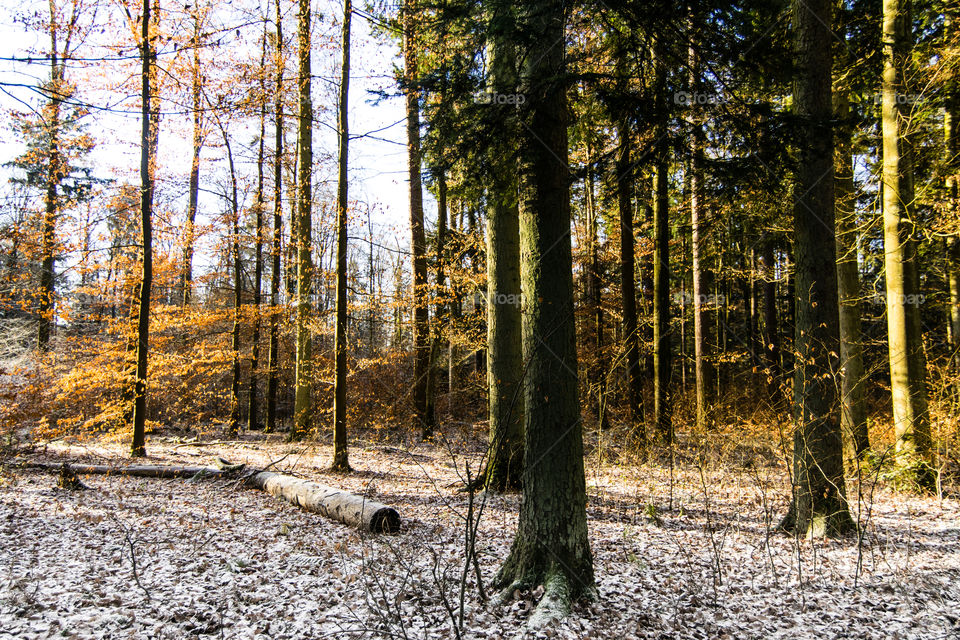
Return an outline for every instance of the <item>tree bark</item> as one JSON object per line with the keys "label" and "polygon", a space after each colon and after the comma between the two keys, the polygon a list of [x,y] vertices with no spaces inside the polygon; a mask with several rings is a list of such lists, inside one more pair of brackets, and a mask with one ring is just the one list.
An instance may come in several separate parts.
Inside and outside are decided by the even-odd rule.
{"label": "tree bark", "polygon": [[261,297],[263,269],[264,160],[265,156],[266,86],[266,72],[267,20],[265,16],[260,66],[260,94],[259,135],[257,165],[257,183],[255,199],[255,258],[253,292],[253,323],[251,353],[251,363],[248,390],[247,425],[248,430],[255,430],[259,427],[258,414],[257,383],[260,353],[261,307]]}
{"label": "tree bark", "polygon": [[[523,321],[524,351],[528,364],[525,380],[525,453],[523,477],[523,496],[517,532],[510,553],[495,579],[495,585],[511,595],[516,588],[531,588],[542,584],[546,589],[530,624],[541,624],[567,614],[572,599],[595,596],[593,568],[586,523],[586,503],[580,411],[578,393],[570,221],[566,86],[564,55],[565,10],[561,0],[542,0],[521,7],[521,41],[537,43],[535,52],[527,51],[520,85],[526,97],[521,113],[519,186],[522,289],[526,296]],[[545,48],[541,43],[555,43]]]}
{"label": "tree bark", "polygon": [[[668,206],[667,153],[666,144],[660,142],[656,164],[654,220],[654,307],[653,312],[654,352],[654,421],[659,441],[668,444],[673,442],[672,406],[672,336],[670,326],[669,253],[670,231]],[[660,138],[665,141],[665,134]]]}
{"label": "tree bark", "polygon": [[282,209],[283,178],[282,174],[283,136],[283,71],[284,65],[282,27],[282,16],[280,0],[276,0],[275,9],[276,42],[275,63],[275,116],[274,129],[275,137],[274,160],[274,194],[273,227],[271,254],[271,309],[269,327],[269,343],[266,400],[266,417],[265,432],[274,432],[277,428],[277,392],[281,274],[282,236],[283,232]]}
{"label": "tree bark", "polygon": [[193,61],[191,85],[193,126],[192,145],[192,157],[188,191],[188,205],[184,236],[184,252],[180,285],[182,306],[189,305],[192,295],[193,265],[195,234],[195,225],[199,196],[199,181],[201,152],[204,139],[202,123],[201,95],[200,50],[201,21],[199,7],[194,7]]}
{"label": "tree bark", "polygon": [[146,456],[145,443],[145,433],[150,301],[152,282],[152,208],[154,192],[154,176],[157,148],[158,112],[159,106],[154,99],[151,83],[155,76],[154,66],[155,62],[152,41],[151,0],[143,0],[141,22],[141,98],[142,102],[141,153],[140,177],[141,181],[140,207],[143,249],[137,320],[136,363],[132,420],[133,431],[131,453],[134,458]]}
{"label": "tree bark", "polygon": [[849,97],[845,88],[839,88],[834,94],[834,109],[837,126],[835,162],[836,218],[837,238],[837,269],[839,308],[841,391],[841,425],[845,440],[850,443],[850,448],[856,459],[862,459],[869,449],[869,441],[864,390],[864,367],[860,310],[860,287],[857,254],[857,229],[855,207],[852,143],[852,129],[849,123]]}
{"label": "tree bark", "polygon": [[299,440],[306,436],[311,429],[313,408],[312,403],[313,374],[312,361],[312,338],[309,325],[313,276],[313,266],[311,250],[312,228],[312,128],[313,114],[311,92],[311,11],[310,0],[299,0],[298,23],[298,83],[299,97],[298,130],[299,163],[297,179],[296,252],[297,257],[296,352],[294,423],[289,435],[289,440]]}
{"label": "tree bark", "polygon": [[337,223],[337,258],[334,403],[334,449],[332,467],[335,471],[350,471],[347,446],[347,308],[348,198],[348,158],[349,144],[348,109],[350,62],[350,36],[352,9],[352,0],[344,0],[344,14],[342,28],[342,61],[338,119],[339,136]]}
{"label": "tree bark", "polygon": [[404,76],[406,84],[407,145],[410,204],[411,247],[413,264],[414,332],[414,365],[413,398],[415,421],[425,439],[432,437],[436,417],[428,412],[427,389],[430,356],[428,291],[421,170],[420,109],[420,92],[415,86],[418,79],[418,44],[416,31],[418,27],[418,9],[416,0],[406,0],[403,5],[403,40]]}
{"label": "tree bark", "polygon": [[837,393],[834,379],[839,349],[839,323],[836,266],[821,256],[835,256],[832,107],[831,92],[832,0],[797,0],[794,5],[794,32],[797,67],[794,94],[794,111],[802,126],[801,145],[794,208],[794,249],[796,260],[796,322],[795,345],[797,360],[794,382],[794,434],[792,503],[781,527],[801,537],[841,535],[855,528],[848,510],[844,480],[842,441]]}
{"label": "tree bark", "polygon": [[628,380],[627,391],[632,437],[642,444],[645,440],[645,432],[641,405],[642,399],[642,381],[639,360],[639,351],[635,272],[635,244],[632,195],[633,187],[633,168],[631,158],[631,135],[629,121],[623,117],[618,124],[618,153],[616,165],[616,187],[619,213],[620,233],[620,271],[626,375]]}
{"label": "tree bark", "polygon": [[881,117],[883,162],[882,177],[887,324],[893,413],[898,463],[904,474],[922,486],[932,487],[933,473],[929,463],[931,444],[929,411],[927,406],[926,365],[922,342],[919,308],[914,206],[911,147],[908,128],[909,114],[902,99],[907,93],[906,81],[912,48],[910,6],[908,0],[884,0],[882,33],[883,57]]}
{"label": "tree bark", "polygon": [[[523,423],[524,417],[523,386],[522,297],[520,267],[520,238],[517,193],[516,162],[508,141],[516,135],[518,125],[513,105],[491,105],[487,108],[501,110],[502,118],[497,120],[510,134],[503,136],[493,135],[495,142],[488,151],[492,182],[488,192],[487,261],[487,374],[489,389],[489,441],[485,483],[490,490],[502,491],[520,488],[523,469]],[[490,90],[496,94],[511,95],[517,91],[516,57],[512,40],[515,19],[508,2],[495,2],[489,21],[492,38],[488,51],[491,67]]]}

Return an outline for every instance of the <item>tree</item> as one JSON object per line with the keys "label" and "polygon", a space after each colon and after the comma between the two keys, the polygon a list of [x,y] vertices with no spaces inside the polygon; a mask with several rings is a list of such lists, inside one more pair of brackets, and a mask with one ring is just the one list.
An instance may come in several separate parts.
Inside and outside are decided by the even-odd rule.
{"label": "tree", "polygon": [[653,284],[654,400],[654,422],[658,437],[662,442],[670,444],[673,440],[671,382],[672,376],[671,357],[669,244],[670,240],[668,178],[668,153],[666,97],[666,64],[663,58],[662,36],[657,36],[656,53],[655,89],[657,96],[657,119],[655,151],[655,159],[653,223],[654,229]]}
{"label": "tree", "polygon": [[406,99],[408,168],[410,204],[411,248],[413,265],[414,329],[414,364],[413,401],[416,424],[421,430],[425,439],[431,437],[435,424],[435,417],[428,409],[428,371],[430,364],[429,318],[426,249],[421,171],[420,108],[420,92],[416,86],[419,64],[417,31],[418,27],[418,8],[416,0],[405,0],[402,9],[404,76]]}
{"label": "tree", "polygon": [[800,154],[795,191],[794,214],[794,249],[796,264],[796,322],[795,345],[797,360],[794,382],[794,444],[791,506],[781,526],[800,536],[832,536],[842,534],[854,528],[848,509],[844,480],[842,441],[835,380],[839,347],[837,276],[835,265],[821,256],[835,256],[831,73],[832,61],[832,0],[797,0],[794,6],[794,36],[797,66],[794,93],[794,111],[800,126]]}
{"label": "tree", "polygon": [[494,582],[508,595],[518,588],[530,588],[543,584],[545,591],[532,622],[542,622],[566,614],[572,599],[595,596],[592,556],[586,526],[583,450],[577,378],[570,217],[564,30],[565,26],[565,4],[559,0],[543,0],[521,4],[518,40],[525,45],[521,85],[526,99],[521,114],[519,185],[521,261],[521,279],[524,295],[524,351],[528,364],[524,381],[525,441],[522,500],[518,529],[510,552]]}
{"label": "tree", "polygon": [[140,167],[141,187],[140,207],[143,248],[137,319],[134,398],[132,418],[133,432],[131,451],[133,458],[146,456],[145,443],[146,396],[149,337],[150,301],[153,271],[152,238],[152,211],[154,192],[154,173],[157,149],[157,118],[159,106],[151,89],[152,80],[155,76],[155,55],[152,44],[155,35],[151,19],[151,1],[159,4],[157,0],[143,0],[141,22],[140,52],[142,65],[141,76],[141,163]]}
{"label": "tree", "polygon": [[[522,391],[523,369],[519,214],[517,198],[516,160],[508,146],[513,136],[491,132],[491,143],[488,152],[490,179],[487,202],[487,376],[489,388],[489,445],[485,481],[487,488],[500,491],[519,488],[523,469],[523,431],[524,407]],[[488,22],[489,38],[488,50],[491,63],[491,76],[488,83],[491,95],[513,95],[517,90],[516,63],[513,39],[515,26],[513,11],[509,2],[492,1]],[[497,124],[511,132],[517,132],[516,108],[509,104],[498,105],[495,100],[490,100],[489,109],[497,110]]]}
{"label": "tree", "polygon": [[926,365],[922,342],[919,309],[915,211],[908,104],[904,98],[907,94],[906,79],[910,73],[911,29],[910,3],[905,0],[884,0],[882,32],[883,66],[881,88],[883,240],[890,377],[898,463],[906,475],[922,486],[932,486],[933,476],[929,461],[931,446],[929,411],[927,406]]}
{"label": "tree", "polygon": [[311,251],[312,225],[312,131],[313,113],[311,95],[311,11],[310,0],[298,0],[298,90],[299,100],[298,123],[298,145],[296,239],[297,277],[296,326],[296,357],[294,423],[289,435],[290,440],[301,439],[310,431],[312,419],[312,339],[309,325],[313,276],[313,267]]}
{"label": "tree", "polygon": [[268,364],[266,398],[266,418],[265,431],[275,431],[277,427],[277,377],[279,338],[279,323],[281,280],[281,263],[283,226],[282,217],[282,202],[283,186],[282,165],[284,130],[283,107],[283,72],[284,64],[282,26],[282,13],[280,0],[276,0],[275,5],[276,49],[275,54],[274,117],[274,128],[275,138],[273,168],[274,172],[274,190],[273,225],[271,251],[271,308],[269,326]]}
{"label": "tree", "polygon": [[346,430],[347,376],[347,272],[348,160],[349,139],[348,114],[350,59],[350,35],[352,4],[351,0],[344,0],[344,14],[342,28],[342,55],[341,82],[339,92],[338,133],[339,139],[337,221],[337,248],[335,355],[334,428],[334,452],[332,468],[338,471],[349,471]]}
{"label": "tree", "polygon": [[253,290],[253,302],[254,310],[252,343],[251,348],[251,363],[248,392],[248,430],[255,430],[258,425],[257,381],[260,355],[262,281],[263,273],[264,205],[265,126],[267,103],[266,78],[266,54],[268,34],[267,29],[267,18],[264,14],[264,28],[261,44],[261,56],[259,68],[259,126],[257,164],[257,182],[255,198],[255,260]]}
{"label": "tree", "polygon": [[201,102],[202,86],[201,63],[201,36],[205,14],[197,3],[193,10],[194,33],[191,43],[192,48],[191,89],[193,128],[192,141],[192,156],[189,183],[188,203],[184,236],[181,282],[181,299],[184,306],[190,303],[192,292],[193,266],[196,217],[199,199],[200,181],[200,160],[205,137],[203,126]]}

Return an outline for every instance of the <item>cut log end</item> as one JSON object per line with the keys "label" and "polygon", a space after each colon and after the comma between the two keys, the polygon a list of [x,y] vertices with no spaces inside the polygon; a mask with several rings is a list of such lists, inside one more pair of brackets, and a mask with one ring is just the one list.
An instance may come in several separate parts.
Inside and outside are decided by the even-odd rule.
{"label": "cut log end", "polygon": [[377,533],[394,533],[400,530],[400,517],[397,511],[391,507],[383,507],[374,512],[370,520],[370,531]]}

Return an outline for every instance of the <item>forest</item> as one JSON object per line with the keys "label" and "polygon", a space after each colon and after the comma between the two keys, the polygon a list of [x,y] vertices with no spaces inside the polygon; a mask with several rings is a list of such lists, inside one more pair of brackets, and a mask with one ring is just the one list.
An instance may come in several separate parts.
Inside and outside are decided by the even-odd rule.
{"label": "forest", "polygon": [[919,638],[960,638],[960,4],[955,0],[764,0],[671,2],[666,0],[26,0],[0,10],[0,638]]}

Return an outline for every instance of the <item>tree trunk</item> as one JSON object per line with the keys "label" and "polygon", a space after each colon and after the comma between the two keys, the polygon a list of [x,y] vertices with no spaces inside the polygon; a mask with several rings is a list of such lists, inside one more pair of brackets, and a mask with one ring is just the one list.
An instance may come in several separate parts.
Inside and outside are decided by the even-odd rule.
{"label": "tree trunk", "polygon": [[[706,245],[703,204],[703,185],[702,164],[704,145],[704,136],[699,105],[691,104],[692,134],[690,138],[690,205],[691,227],[691,252],[694,360],[694,382],[696,402],[696,426],[699,431],[709,427],[711,422],[709,414],[713,385],[713,370],[710,358],[710,325],[707,319],[705,304],[712,278],[705,264],[704,254]],[[695,47],[691,45],[688,52],[691,93],[699,92],[700,86],[699,57]]]}
{"label": "tree trunk", "polygon": [[189,305],[192,295],[193,265],[195,234],[195,224],[199,195],[200,158],[204,139],[202,127],[200,55],[200,46],[201,24],[199,7],[195,7],[194,19],[193,56],[191,93],[192,99],[193,131],[192,142],[192,157],[188,191],[188,205],[184,236],[183,262],[180,285],[182,306]]}
{"label": "tree trunk", "polygon": [[259,135],[257,166],[257,183],[255,199],[255,261],[253,291],[253,324],[251,352],[251,364],[248,391],[247,427],[250,432],[258,428],[257,376],[259,367],[261,311],[261,296],[263,268],[264,161],[265,157],[266,87],[266,53],[267,39],[266,18],[264,18],[264,28],[260,66],[260,94]]}
{"label": "tree trunk", "polygon": [[834,112],[838,124],[836,134],[835,173],[837,245],[837,269],[839,309],[841,387],[841,425],[844,436],[856,458],[861,460],[869,449],[866,408],[864,394],[864,367],[860,310],[860,287],[857,254],[857,229],[855,207],[852,143],[852,129],[849,123],[849,97],[843,87],[834,93]]}
{"label": "tree trunk", "polygon": [[777,280],[774,248],[772,239],[768,238],[761,245],[760,260],[763,266],[763,310],[764,330],[762,335],[764,340],[763,351],[766,362],[766,372],[768,392],[771,398],[780,399],[781,394],[780,343],[780,331],[778,323],[777,300]]}
{"label": "tree trunk", "polygon": [[904,472],[922,486],[932,486],[933,474],[929,462],[931,443],[926,383],[926,366],[922,343],[919,308],[916,247],[914,238],[915,226],[911,147],[907,127],[909,116],[901,99],[907,93],[906,78],[909,74],[910,54],[912,48],[910,4],[905,0],[883,0],[883,62],[881,111],[883,162],[882,178],[887,322],[892,399],[898,463]]}
{"label": "tree trunk", "polygon": [[621,254],[620,271],[623,320],[623,335],[628,386],[627,391],[631,425],[631,435],[638,442],[642,443],[646,440],[641,408],[642,382],[639,358],[638,329],[636,299],[635,266],[635,244],[632,197],[633,185],[633,166],[631,158],[631,137],[629,121],[623,117],[618,124],[619,145],[616,166],[616,185],[619,213]]}
{"label": "tree trunk", "polygon": [[142,66],[141,77],[142,91],[141,164],[140,168],[141,186],[140,206],[143,250],[137,321],[136,364],[132,421],[133,431],[131,456],[142,457],[146,455],[145,439],[147,367],[148,363],[150,299],[152,284],[152,210],[154,191],[154,176],[157,148],[158,112],[160,107],[154,99],[151,83],[155,76],[151,28],[151,0],[143,0],[141,24],[141,56]]}
{"label": "tree trunk", "polygon": [[414,86],[418,79],[418,44],[416,36],[418,13],[416,0],[405,0],[403,7],[403,48],[406,97],[410,207],[411,247],[413,264],[414,332],[414,366],[413,397],[415,420],[425,439],[432,437],[436,416],[429,414],[427,398],[428,371],[430,359],[428,291],[421,175],[421,154],[419,101],[421,92]]}
{"label": "tree trunk", "polygon": [[280,0],[276,0],[275,10],[276,42],[275,63],[276,67],[275,90],[275,111],[274,188],[273,231],[271,253],[271,306],[269,332],[268,375],[266,397],[266,417],[265,432],[274,432],[277,427],[277,392],[281,271],[282,237],[283,230],[282,217],[282,195],[283,191],[282,176],[283,134],[283,59],[282,15]]}
{"label": "tree trunk", "polygon": [[836,266],[822,256],[835,256],[832,109],[831,90],[832,0],[796,0],[794,16],[794,34],[798,67],[795,81],[794,111],[802,125],[800,162],[798,166],[794,218],[797,293],[795,347],[798,356],[794,382],[794,434],[792,503],[781,526],[799,536],[836,536],[855,528],[848,510],[844,480],[842,441],[834,375],[837,368],[836,355],[839,350],[837,279]]}
{"label": "tree trunk", "polygon": [[[948,208],[952,220],[960,219],[960,137],[960,74],[954,72],[948,82],[944,119],[945,142],[947,174]],[[960,375],[960,232],[955,231],[946,241],[946,262],[948,305],[947,334],[951,360],[955,374]],[[958,54],[956,47],[958,10],[950,7],[944,21],[944,37],[953,56]],[[960,385],[954,390],[960,398]]]}
{"label": "tree trunk", "polygon": [[294,423],[289,435],[289,440],[299,440],[306,436],[311,429],[313,408],[312,403],[312,339],[309,324],[311,309],[310,299],[312,291],[313,267],[311,251],[312,225],[312,130],[313,114],[311,92],[311,0],[299,0],[298,23],[298,79],[299,101],[298,124],[298,144],[299,150],[297,184],[296,246],[297,257],[296,356]]}
{"label": "tree trunk", "polygon": [[350,470],[347,446],[347,292],[348,275],[347,270],[348,236],[348,162],[349,140],[348,113],[350,58],[350,37],[352,6],[352,0],[344,0],[344,14],[342,28],[342,61],[338,121],[339,126],[337,228],[336,326],[335,331],[334,439],[334,448],[332,469],[343,472]]}
{"label": "tree trunk", "polygon": [[[517,167],[508,140],[515,135],[518,124],[513,106],[491,104],[487,108],[502,110],[502,118],[496,120],[510,134],[500,137],[495,135],[495,143],[488,152],[492,177],[488,192],[487,261],[487,375],[489,387],[489,443],[485,482],[488,488],[499,491],[519,488],[522,480],[524,437],[522,310],[523,300],[521,287],[519,214],[517,196]],[[493,12],[489,19],[494,38],[488,50],[491,67],[490,90],[496,94],[510,95],[517,91],[516,58],[510,33],[512,13],[507,2],[495,2]]]}
{"label": "tree trunk", "polygon": [[[669,266],[669,250],[670,234],[668,204],[668,161],[666,144],[661,142],[657,154],[655,183],[654,229],[654,307],[653,311],[654,353],[654,422],[656,426],[658,440],[670,445],[673,441],[671,378],[672,380],[670,315]],[[666,140],[665,131],[660,140]]]}
{"label": "tree trunk", "polygon": [[[525,452],[522,501],[518,528],[510,553],[494,581],[508,596],[516,589],[544,586],[545,591],[530,624],[543,624],[567,613],[572,599],[595,596],[593,568],[586,523],[582,434],[578,393],[570,221],[566,86],[564,55],[564,5],[558,0],[542,0],[522,8],[523,42],[535,42],[537,50],[527,52],[521,85],[527,98],[520,115],[525,119],[520,138],[519,186],[522,289],[527,297],[524,306],[524,353],[529,362],[525,379]],[[556,43],[551,47],[541,47],[543,43]]]}
{"label": "tree trunk", "polygon": [[237,180],[231,142],[227,130],[218,117],[218,124],[220,128],[227,154],[231,188],[231,214],[232,228],[230,248],[233,265],[233,290],[234,294],[233,315],[233,324],[231,334],[232,369],[231,388],[231,412],[229,426],[229,433],[234,436],[239,432],[240,418],[240,398],[241,374],[240,351],[240,333],[242,300],[241,255],[239,244],[240,238],[240,219]]}

